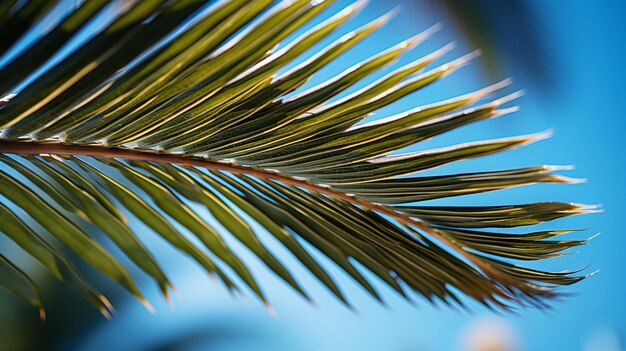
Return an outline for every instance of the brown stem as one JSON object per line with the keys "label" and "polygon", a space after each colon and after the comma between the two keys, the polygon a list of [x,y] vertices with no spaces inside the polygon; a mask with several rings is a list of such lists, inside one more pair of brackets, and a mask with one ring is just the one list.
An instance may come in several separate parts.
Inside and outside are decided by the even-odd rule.
{"label": "brown stem", "polygon": [[148,161],[185,166],[191,166],[251,175],[259,178],[275,180],[287,185],[295,186],[335,198],[387,215],[405,225],[411,226],[427,233],[458,253],[477,266],[486,274],[501,281],[511,281],[498,271],[494,269],[484,261],[466,251],[462,247],[434,228],[419,220],[398,212],[386,206],[370,202],[354,195],[349,195],[327,187],[305,180],[297,179],[281,173],[252,167],[222,162],[216,160],[194,156],[166,153],[150,150],[131,149],[127,148],[40,142],[0,141],[0,153],[38,155],[45,154],[75,156],[77,155],[127,159],[131,160]]}

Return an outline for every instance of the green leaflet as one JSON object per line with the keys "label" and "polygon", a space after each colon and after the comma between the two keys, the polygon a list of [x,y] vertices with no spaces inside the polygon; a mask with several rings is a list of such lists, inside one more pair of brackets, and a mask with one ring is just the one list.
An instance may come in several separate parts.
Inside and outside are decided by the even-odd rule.
{"label": "green leaflet", "polygon": [[[79,80],[69,87],[46,105],[38,110],[33,112],[25,119],[16,123],[7,131],[7,135],[13,132],[17,135],[35,132],[43,126],[47,126],[60,118],[60,115],[73,105],[74,101],[84,96],[85,91],[91,91],[106,82],[116,72],[128,64],[141,53],[160,40],[165,35],[177,26],[189,15],[199,8],[202,4],[203,0],[183,0],[166,6],[152,19],[147,23],[142,23],[142,26],[128,36],[123,38],[112,48],[114,52],[105,60]],[[58,128],[44,133],[34,133],[35,138],[47,138],[59,132]]]}
{"label": "green leaflet", "polygon": [[[281,213],[281,209],[266,201],[253,192],[241,187],[236,188],[245,194],[245,198],[240,197],[226,187],[221,185],[216,180],[209,176],[200,172],[196,172],[205,182],[209,184],[215,189],[219,189],[220,193],[231,201],[262,225],[279,241],[286,247],[325,285],[343,302],[347,302],[330,276],[315,261],[290,233],[284,229],[285,226],[294,225],[293,223],[298,221],[292,217],[284,218],[289,214]],[[313,242],[318,247],[364,286],[371,289],[369,285],[346,259],[332,244],[319,237],[309,229],[302,232],[307,241]]]}
{"label": "green leaflet", "polygon": [[3,39],[0,44],[0,55],[2,55],[34,24],[55,2],[51,0],[33,0],[28,2],[20,7],[14,12],[10,14],[8,12],[14,1],[8,0],[6,6],[1,10],[6,13],[0,17],[0,35]]}
{"label": "green leaflet", "polygon": [[26,188],[3,171],[0,171],[0,193],[25,211],[47,230],[79,255],[84,260],[117,282],[142,301],[145,301],[127,271],[115,259],[84,233],[77,226],[30,190]]}
{"label": "green leaflet", "polygon": [[[309,109],[320,105],[321,99],[326,100],[329,92],[335,93],[333,86],[337,84],[338,77],[282,103],[272,105],[267,112],[259,111],[253,120],[230,130],[226,130],[213,137],[202,137],[194,146],[188,146],[184,149],[189,153],[206,151],[212,154],[221,154],[221,150],[232,151],[242,149],[238,146],[246,147],[250,142],[262,139],[286,124],[293,122],[295,118],[299,117]],[[325,107],[318,108],[324,111],[328,109],[332,110],[343,109],[375,96],[407,77],[421,70],[428,64],[445,52],[450,47],[445,47],[424,58],[404,66],[386,75],[382,78],[349,96]],[[301,66],[303,71],[311,68],[311,63]],[[347,71],[351,72],[354,68]]]}
{"label": "green leaflet", "polygon": [[[264,84],[257,88],[259,84],[275,73],[279,69],[313,46],[344,23],[354,13],[356,9],[350,7],[336,15],[298,37],[287,46],[250,69],[249,73],[244,73],[233,81],[228,83],[226,87],[208,100],[201,106],[171,120],[164,124],[157,134],[143,138],[140,143],[143,147],[159,144],[168,141],[162,148],[178,148],[186,145],[183,140],[197,140],[197,135],[194,131],[200,130],[205,134],[210,129],[212,120],[206,114],[210,111],[214,111],[218,105],[219,109],[210,115],[222,114],[224,110],[230,106],[229,102],[234,99],[241,100],[251,97],[262,89],[276,90],[275,96],[269,97],[277,97],[284,94],[287,90],[280,87],[280,83],[268,87]],[[325,51],[333,53],[330,57],[322,61],[326,63],[343,52],[342,47],[331,47]],[[233,124],[243,118],[235,116],[227,122]],[[257,101],[253,106],[260,109],[264,104]],[[219,115],[220,120],[228,119]],[[175,134],[171,133],[176,130]]]}
{"label": "green leaflet", "polygon": [[33,112],[37,110],[59,95],[73,83],[79,80],[97,67],[104,59],[113,54],[117,43],[128,34],[137,29],[135,25],[146,19],[163,2],[160,0],[155,1],[142,2],[124,14],[116,20],[105,30],[74,53],[31,84],[20,94],[13,99],[10,104],[0,110],[0,128],[9,128],[3,132],[5,136],[9,134],[19,135],[20,130],[11,132],[10,126],[25,119]]}
{"label": "green leaflet", "polygon": [[[320,113],[304,119],[295,121],[259,140],[250,140],[244,148],[220,152],[221,157],[243,157],[244,159],[255,160],[252,156],[262,153],[264,154],[259,158],[272,157],[271,151],[277,148],[286,146],[297,141],[305,140],[316,135],[327,126],[346,121],[341,118],[329,113]],[[373,72],[396,60],[399,56],[411,47],[412,42],[406,41],[395,46],[386,51],[367,60],[346,71],[346,73],[319,87],[314,88],[312,92],[305,92],[308,98],[313,98],[316,104],[306,105],[306,109],[298,110],[296,117],[307,109],[318,105],[321,101],[315,97],[321,95],[325,96],[337,94]],[[435,80],[433,76],[429,76],[414,84],[421,87]],[[351,110],[347,117],[355,118],[355,112]],[[382,86],[390,82],[384,80],[377,85]],[[198,152],[192,148],[188,148],[187,152]],[[294,98],[298,106],[300,99]],[[359,119],[364,115],[357,112]],[[413,84],[410,89],[416,88]],[[406,94],[405,91],[399,94]]]}
{"label": "green leaflet", "polygon": [[[59,130],[63,128],[67,138],[74,140],[95,139],[103,126],[119,120],[123,115],[114,112],[122,109],[129,111],[145,103],[144,98],[151,98],[167,87],[173,77],[184,72],[238,29],[271,3],[271,0],[257,1],[242,7],[246,0],[228,2],[191,26],[178,37],[173,39],[170,44],[157,51],[121,77],[106,91],[88,103],[83,107],[70,112],[68,116],[60,120]],[[102,112],[101,117],[87,119]],[[228,25],[217,27],[221,23],[227,23]]]}
{"label": "green leaflet", "polygon": [[203,204],[220,223],[226,229],[251,251],[273,271],[296,290],[305,297],[308,298],[302,289],[296,282],[290,273],[286,269],[261,243],[248,224],[234,212],[210,190],[203,188],[191,178],[184,175],[172,167],[167,167],[168,172],[148,163],[130,163],[133,165],[142,168],[190,200]]}
{"label": "green leaflet", "polygon": [[378,158],[337,169],[323,170],[318,173],[308,173],[307,176],[327,184],[340,184],[361,183],[391,178],[397,176],[433,168],[447,163],[465,159],[487,155],[524,145],[544,137],[544,134],[537,134],[529,136],[499,139],[483,142],[468,143],[448,148],[437,149],[400,155],[395,155]]}
{"label": "green leaflet", "polygon": [[1,23],[5,23],[7,18],[10,16],[10,11],[17,1],[18,0],[8,0],[1,3],[0,4],[0,19],[2,19]]}
{"label": "green leaflet", "polygon": [[[323,86],[315,93],[308,94],[307,99],[294,99],[283,104],[271,105],[274,99],[295,90],[303,84],[318,70],[337,57],[363,40],[384,23],[385,17],[362,27],[351,33],[340,38],[331,44],[325,49],[300,65],[277,78],[267,87],[224,116],[219,116],[223,123],[219,126],[221,129],[210,130],[209,135],[192,134],[197,138],[186,138],[191,143],[180,144],[168,143],[163,146],[167,148],[183,147],[189,152],[212,151],[220,150],[214,146],[216,140],[220,145],[227,144],[231,147],[238,145],[243,141],[237,131],[247,129],[247,124],[251,124],[251,129],[258,133],[259,129],[276,129],[292,120],[307,109],[321,103],[325,96],[338,93],[350,86],[346,81],[350,78],[337,79]],[[238,125],[233,136],[229,135],[229,127],[239,121],[243,121],[245,125]],[[272,117],[276,115],[279,119],[275,121],[268,121],[266,117]],[[269,109],[269,116],[265,116],[264,109]],[[351,75],[359,74],[363,75],[363,72],[356,72]],[[250,121],[244,121],[250,117],[254,118]],[[282,111],[279,107],[284,107]]]}
{"label": "green leaflet", "polygon": [[70,38],[75,34],[78,29],[96,13],[107,4],[110,0],[96,0],[85,2],[60,23],[51,31],[12,61],[0,69],[0,94],[9,93],[9,89],[24,79],[48,59]]}
{"label": "green leaflet", "polygon": [[514,227],[532,225],[568,216],[584,213],[589,209],[585,206],[577,204],[553,202],[546,202],[542,203],[537,203],[521,205],[495,206],[473,207],[446,207],[426,206],[422,207],[412,206],[399,206],[395,209],[429,222],[436,224],[453,227],[483,228],[484,227]]}
{"label": "green leaflet", "polygon": [[[440,266],[429,263],[423,247],[397,227],[389,226],[388,222],[372,213],[364,214],[353,210],[351,205],[342,204],[337,201],[332,202],[320,197],[315,197],[295,188],[289,189],[277,184],[272,186],[293,201],[298,203],[303,202],[308,210],[308,216],[313,217],[312,209],[327,209],[316,215],[322,215],[331,222],[331,227],[337,228],[333,231],[337,234],[337,229],[344,232],[346,240],[353,241],[357,238],[357,242],[361,241],[357,246],[364,249],[370,257],[386,267],[387,273],[379,276],[393,287],[403,293],[393,280],[387,278],[390,272],[394,272],[415,291],[427,298],[437,296],[443,299],[454,296],[447,288],[440,277],[433,273],[433,270],[437,271]],[[394,253],[388,252],[390,245],[394,248]],[[466,284],[465,291],[472,291],[466,287],[472,284]],[[451,273],[442,270],[445,276]],[[460,275],[455,280],[461,282]],[[477,278],[473,283],[481,282]],[[345,225],[350,222],[350,226]]]}
{"label": "green leaflet", "polygon": [[550,173],[548,173],[553,167],[532,167],[526,168],[500,171],[426,177],[397,178],[360,184],[337,185],[336,187],[374,202],[390,204],[415,202],[447,197],[464,195],[489,191],[504,189],[511,187],[537,183],[553,183],[572,182],[567,178]]}
{"label": "green leaflet", "polygon": [[[162,210],[198,237],[207,248],[236,272],[241,278],[255,293],[260,298],[265,301],[265,299],[257,284],[246,267],[232,251],[228,247],[222,239],[218,232],[201,219],[198,215],[181,202],[179,198],[163,186],[148,177],[144,176],[136,171],[118,164],[114,161],[102,160],[103,162],[117,168],[130,180],[148,194],[157,205]],[[225,283],[230,286],[229,280],[225,280]]]}
{"label": "green leaflet", "polygon": [[[337,246],[344,254],[354,258],[363,264],[400,293],[404,295],[404,293],[397,283],[390,275],[390,268],[378,260],[379,258],[372,248],[362,241],[353,236],[350,229],[339,226],[335,223],[326,220],[323,213],[319,213],[311,212],[310,207],[304,204],[299,204],[293,207],[289,207],[285,206],[286,202],[290,200],[294,203],[301,203],[289,197],[288,193],[282,192],[265,184],[261,184],[253,179],[248,178],[246,182],[248,184],[265,195],[270,197],[277,202],[290,213],[293,218],[302,218],[303,225],[307,225],[312,228],[314,228],[328,240]],[[378,295],[368,283],[364,282],[364,278],[359,275],[352,276],[363,285],[373,295],[378,298]],[[298,225],[293,229],[300,229]]]}
{"label": "green leaflet", "polygon": [[219,270],[216,264],[199,249],[195,246],[183,235],[177,231],[167,219],[134,193],[109,176],[90,165],[76,158],[71,159],[77,163],[80,167],[93,173],[106,184],[110,192],[121,204],[155,232],[183,252],[194,258],[209,274],[213,274]]}
{"label": "green leaflet", "polygon": [[26,274],[13,264],[4,256],[0,253],[0,287],[2,287],[21,299],[29,303],[38,309],[40,318],[45,320],[45,313],[40,296],[39,290],[30,278]]}
{"label": "green leaflet", "polygon": [[66,283],[80,294],[88,301],[92,304],[107,318],[112,312],[112,307],[103,295],[97,291],[87,282],[73,265],[64,257],[62,253],[47,243],[5,206],[0,203],[0,231],[10,238],[23,249],[40,262],[46,269],[58,279]]}
{"label": "green leaflet", "polygon": [[[118,218],[112,218],[111,212],[99,201],[92,194],[100,193],[96,191],[89,192],[75,185],[77,179],[82,179],[68,167],[60,163],[56,164],[66,172],[60,172],[51,167],[47,163],[31,160],[35,165],[41,169],[64,188],[67,192],[75,195],[75,206],[81,208],[92,222],[97,226],[136,264],[157,281],[162,292],[166,297],[171,284],[153,257],[126,224]],[[79,184],[84,182],[78,181]],[[105,196],[100,195],[101,198]]]}
{"label": "green leaflet", "polygon": [[403,118],[363,130],[333,134],[318,140],[317,145],[302,145],[297,148],[303,151],[290,153],[289,161],[282,157],[278,160],[263,160],[261,164],[266,167],[301,173],[315,171],[360,162],[432,137],[460,126],[494,116],[493,107],[488,107],[472,111],[467,111],[424,125],[417,125],[423,120],[427,120],[436,116],[463,106],[471,102],[461,100],[430,108],[421,108]]}
{"label": "green leaflet", "polygon": [[454,229],[438,227],[438,229],[444,231],[458,242],[469,248],[502,257],[523,260],[537,260],[561,256],[563,255],[562,251],[585,244],[588,240],[543,240],[571,232],[572,231],[546,231],[521,234],[509,234],[477,231]]}
{"label": "green leaflet", "polygon": [[271,16],[260,24],[242,40],[202,64],[194,72],[159,96],[144,109],[150,111],[150,107],[165,102],[165,106],[152,113],[131,113],[122,128],[110,132],[106,139],[108,145],[117,145],[136,141],[149,132],[159,127],[169,120],[191,107],[196,106],[217,92],[221,86],[244,71],[248,66],[256,63],[263,59],[265,53],[285,37],[294,31],[298,25],[307,21],[330,3],[326,2],[312,4],[308,1],[300,0]]}
{"label": "green leaflet", "polygon": [[[73,184],[69,186],[76,186],[83,190],[82,191],[87,193],[97,201],[98,205],[103,207],[111,214],[119,220],[119,222],[126,224],[127,221],[119,208],[110,200],[108,196],[104,193],[96,186],[87,180],[73,169],[69,167],[65,164],[54,159],[47,162],[39,162],[39,167],[45,167],[50,163],[52,163],[61,170],[65,177],[71,179]],[[28,159],[34,164],[38,159],[30,158]],[[79,192],[70,191],[69,194],[76,194]]]}
{"label": "green leaflet", "polygon": [[74,206],[69,198],[71,194],[64,193],[51,184],[48,179],[44,178],[27,167],[23,165],[18,161],[3,155],[0,155],[0,160],[5,164],[18,171],[21,175],[27,179],[40,189],[48,196],[52,198],[56,204],[60,206],[67,211],[76,213],[85,219],[87,217],[79,207]]}

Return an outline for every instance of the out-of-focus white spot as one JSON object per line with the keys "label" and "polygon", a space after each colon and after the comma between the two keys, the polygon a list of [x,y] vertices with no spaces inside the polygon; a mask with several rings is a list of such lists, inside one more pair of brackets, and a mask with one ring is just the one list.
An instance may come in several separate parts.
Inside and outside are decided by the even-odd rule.
{"label": "out-of-focus white spot", "polygon": [[472,320],[461,334],[459,341],[459,345],[458,349],[464,351],[521,351],[520,342],[516,331],[512,325],[504,319],[491,317],[482,317]]}
{"label": "out-of-focus white spot", "polygon": [[582,351],[621,351],[622,349],[620,345],[619,338],[617,334],[613,329],[607,327],[599,329],[588,335],[584,342]]}

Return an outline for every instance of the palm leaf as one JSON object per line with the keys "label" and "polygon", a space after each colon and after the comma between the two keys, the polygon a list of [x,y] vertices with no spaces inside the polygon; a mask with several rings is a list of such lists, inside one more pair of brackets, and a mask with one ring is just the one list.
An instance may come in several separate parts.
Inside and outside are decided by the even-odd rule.
{"label": "palm leaf", "polygon": [[[578,204],[550,203],[472,207],[438,207],[415,202],[497,190],[535,183],[568,183],[574,180],[553,173],[563,169],[548,166],[433,176],[409,175],[453,162],[505,151],[545,137],[541,134],[483,141],[405,154],[390,153],[465,125],[513,112],[516,107],[505,107],[518,93],[477,105],[478,101],[498,93],[507,81],[464,95],[369,123],[359,123],[370,114],[443,78],[475,56],[471,54],[425,70],[452,48],[448,45],[417,61],[394,70],[353,94],[328,102],[358,82],[390,64],[436,31],[435,26],[358,64],[326,82],[302,92],[301,87],[324,66],[359,43],[389,19],[389,14],[336,40],[315,54],[310,49],[336,30],[364,5],[361,0],[318,24],[276,51],[277,46],[328,7],[331,1],[221,1],[210,6],[199,0],[137,2],[134,6],[120,7],[109,1],[85,1],[37,40],[21,35],[44,15],[53,2],[40,1],[18,2],[1,7],[3,52],[21,36],[29,49],[5,57],[0,72],[0,93],[5,94],[0,111],[0,231],[107,316],[114,311],[111,304],[75,267],[68,250],[148,305],[128,269],[136,266],[153,279],[166,297],[172,285],[158,262],[129,225],[129,216],[146,224],[153,233],[193,259],[229,289],[251,291],[267,304],[267,298],[246,264],[222,237],[228,232],[279,277],[308,300],[307,291],[259,238],[255,226],[259,224],[339,299],[349,305],[348,298],[302,242],[310,244],[335,263],[376,299],[383,298],[355,265],[356,261],[408,300],[411,290],[429,300],[464,305],[460,292],[489,307],[507,309],[522,305],[545,306],[549,298],[559,295],[553,288],[583,279],[578,274],[541,271],[520,266],[512,260],[538,260],[561,255],[562,251],[585,243],[580,240],[548,240],[569,231],[548,231],[517,234],[481,230],[527,226],[591,210]],[[42,305],[35,283],[3,253],[0,257],[0,285],[40,309]],[[115,11],[114,18],[83,45],[71,48],[70,41],[101,11]],[[55,53],[64,49],[71,53],[39,74]],[[117,247],[115,255],[98,239],[102,233]],[[302,56],[302,63],[284,72],[283,67]],[[24,89],[13,95],[11,91],[24,82]]]}

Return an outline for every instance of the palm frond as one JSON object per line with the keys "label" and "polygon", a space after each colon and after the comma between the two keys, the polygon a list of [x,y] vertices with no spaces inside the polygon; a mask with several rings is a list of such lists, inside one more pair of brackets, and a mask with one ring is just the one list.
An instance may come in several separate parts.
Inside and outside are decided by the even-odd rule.
{"label": "palm frond", "polygon": [[[460,292],[487,306],[506,309],[519,305],[545,306],[546,300],[559,294],[553,288],[583,279],[576,273],[554,273],[517,266],[512,260],[539,260],[561,255],[562,251],[586,243],[582,240],[548,240],[569,232],[560,230],[512,234],[481,230],[527,226],[593,210],[581,205],[550,202],[531,204],[466,207],[437,207],[417,202],[497,190],[536,183],[568,183],[576,181],[554,173],[562,168],[545,166],[434,176],[410,175],[453,162],[501,152],[544,138],[546,133],[476,142],[405,154],[391,153],[460,127],[516,111],[507,105],[519,94],[508,95],[482,104],[478,101],[497,94],[509,81],[372,122],[360,123],[368,115],[443,78],[472,59],[473,53],[426,70],[452,48],[449,44],[417,61],[396,69],[350,95],[329,102],[366,77],[386,67],[438,30],[436,26],[363,61],[321,84],[302,92],[303,85],[323,67],[362,41],[390,18],[390,13],[338,39],[315,54],[309,51],[353,16],[365,4],[362,0],[333,15],[284,45],[280,44],[330,6],[331,1],[294,0],[285,2],[225,0],[207,7],[203,0],[145,1],[123,8],[113,1],[84,1],[44,35],[27,44],[28,49],[5,57],[0,72],[0,92],[6,95],[0,108],[0,231],[108,317],[114,310],[108,299],[84,278],[67,254],[67,249],[148,305],[128,270],[132,264],[147,273],[167,297],[171,284],[157,260],[129,225],[129,217],[144,223],[153,233],[196,261],[209,274],[218,278],[229,290],[249,289],[265,303],[269,300],[247,266],[222,236],[229,233],[306,300],[312,298],[277,256],[263,244],[254,228],[258,223],[339,299],[350,304],[338,284],[302,243],[308,243],[324,254],[376,299],[383,298],[355,266],[356,261],[408,300],[411,291],[433,301],[464,305]],[[54,5],[52,1],[30,1],[0,6],[2,46],[3,53],[31,26]],[[0,285],[39,308],[43,305],[34,281],[6,257],[0,255]],[[115,11],[114,18],[84,44],[73,49],[69,43],[101,11]],[[71,50],[67,56],[33,77],[61,50]],[[97,239],[102,233],[119,249],[115,255]],[[302,63],[285,71],[288,64],[301,57]],[[24,88],[15,95],[10,90],[24,82]]]}

